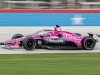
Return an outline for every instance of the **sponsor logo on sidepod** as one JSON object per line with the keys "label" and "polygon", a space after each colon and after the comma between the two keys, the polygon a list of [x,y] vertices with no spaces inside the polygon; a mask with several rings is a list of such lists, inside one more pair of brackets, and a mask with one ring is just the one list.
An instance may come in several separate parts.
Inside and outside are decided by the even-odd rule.
{"label": "sponsor logo on sidepod", "polygon": [[62,39],[49,39],[47,40],[51,43],[63,43],[65,41]]}

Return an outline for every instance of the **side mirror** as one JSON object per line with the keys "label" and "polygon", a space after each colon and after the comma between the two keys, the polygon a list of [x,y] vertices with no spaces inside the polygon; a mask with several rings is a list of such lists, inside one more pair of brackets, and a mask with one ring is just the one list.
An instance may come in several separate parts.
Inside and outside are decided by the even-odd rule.
{"label": "side mirror", "polygon": [[63,36],[60,34],[58,34],[58,37],[61,38]]}
{"label": "side mirror", "polygon": [[44,36],[40,35],[41,38],[44,38],[42,37]]}

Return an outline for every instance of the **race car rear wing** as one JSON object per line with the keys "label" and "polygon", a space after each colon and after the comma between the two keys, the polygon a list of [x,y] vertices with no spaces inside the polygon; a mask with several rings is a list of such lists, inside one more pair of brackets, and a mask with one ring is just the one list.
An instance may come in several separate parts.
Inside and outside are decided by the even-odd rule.
{"label": "race car rear wing", "polygon": [[99,37],[100,39],[100,35],[98,34],[89,33],[88,32],[89,36],[93,37],[93,35],[95,35]]}
{"label": "race car rear wing", "polygon": [[99,34],[95,34],[99,37],[100,39],[100,35]]}

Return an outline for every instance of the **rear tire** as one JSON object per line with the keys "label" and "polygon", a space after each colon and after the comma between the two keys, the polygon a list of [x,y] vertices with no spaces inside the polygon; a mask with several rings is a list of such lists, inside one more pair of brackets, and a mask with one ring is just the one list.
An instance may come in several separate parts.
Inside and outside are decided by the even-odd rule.
{"label": "rear tire", "polygon": [[92,37],[87,36],[87,37],[84,38],[82,42],[82,47],[86,50],[93,50],[96,44],[96,42],[94,38]]}
{"label": "rear tire", "polygon": [[36,42],[33,38],[29,38],[29,37],[25,39],[24,39],[22,43],[23,47],[27,50],[33,50],[36,46]]}

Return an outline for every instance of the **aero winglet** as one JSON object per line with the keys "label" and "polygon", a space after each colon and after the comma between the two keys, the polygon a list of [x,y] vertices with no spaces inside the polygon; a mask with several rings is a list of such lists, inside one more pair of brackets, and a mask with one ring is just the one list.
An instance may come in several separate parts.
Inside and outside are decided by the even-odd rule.
{"label": "aero winglet", "polygon": [[99,37],[100,39],[100,35],[98,34],[89,33],[88,32],[89,36],[93,37],[93,35],[95,35]]}
{"label": "aero winglet", "polygon": [[100,39],[100,35],[99,34],[95,34],[99,37]]}

